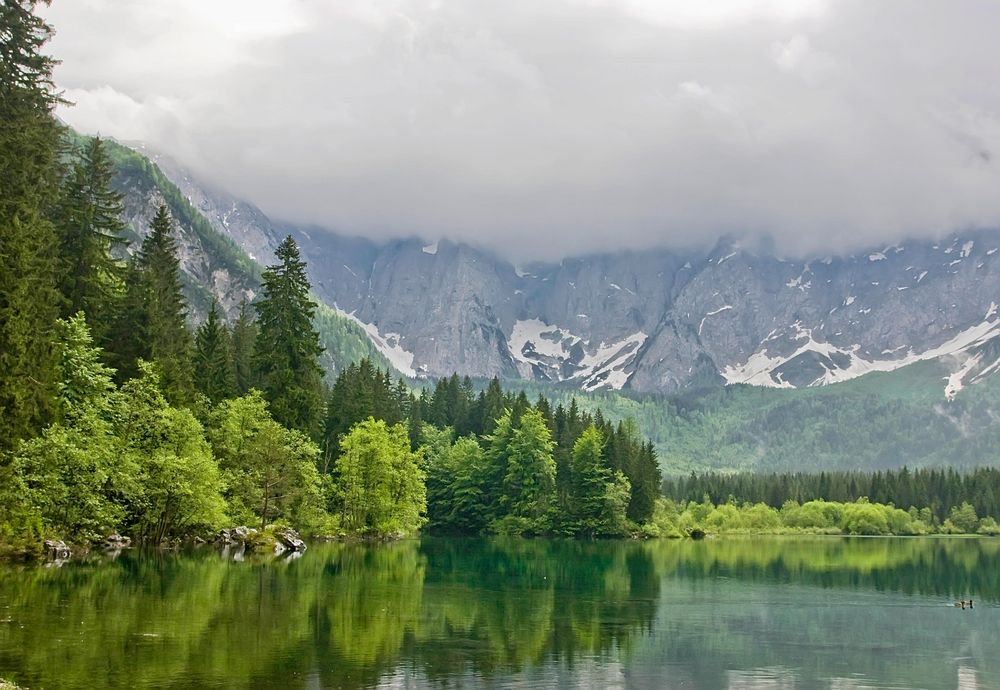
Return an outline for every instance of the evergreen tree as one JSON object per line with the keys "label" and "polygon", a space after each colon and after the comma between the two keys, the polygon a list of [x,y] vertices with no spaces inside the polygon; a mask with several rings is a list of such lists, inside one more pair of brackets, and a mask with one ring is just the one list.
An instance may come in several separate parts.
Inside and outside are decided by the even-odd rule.
{"label": "evergreen tree", "polygon": [[574,532],[591,536],[601,533],[605,517],[605,497],[606,487],[611,478],[611,472],[603,463],[604,438],[598,428],[592,425],[586,429],[573,446],[571,464],[571,500]]}
{"label": "evergreen tree", "polygon": [[254,370],[276,420],[288,427],[297,429],[318,438],[323,417],[322,370],[317,359],[323,351],[313,321],[316,305],[309,296],[310,287],[297,245],[289,235],[276,250],[278,263],[267,268],[263,274],[262,297],[256,305],[259,329],[254,352]]}
{"label": "evergreen tree", "polygon": [[196,386],[213,404],[234,396],[236,388],[234,368],[230,348],[230,336],[224,324],[220,322],[217,302],[213,301],[207,317],[196,333],[194,362]]}
{"label": "evergreen tree", "polygon": [[58,195],[60,129],[51,112],[59,101],[51,76],[55,61],[40,52],[53,33],[50,27],[33,12],[37,4],[34,0],[8,0],[0,4],[0,453],[15,446],[18,440],[38,433],[51,416],[55,382],[55,326],[59,305],[55,249],[57,245],[51,205]]}
{"label": "evergreen tree", "polygon": [[[119,330],[130,343],[123,349],[131,356],[154,361],[159,370],[161,386],[168,401],[172,404],[185,404],[191,400],[193,392],[191,365],[191,335],[186,326],[186,308],[181,288],[179,263],[171,219],[165,205],[161,204],[151,224],[150,231],[143,242],[135,262],[135,271],[129,275],[128,292],[125,299],[126,307],[122,315],[124,322]],[[125,362],[126,371],[131,371],[135,366],[134,362]]]}
{"label": "evergreen tree", "polygon": [[255,384],[253,365],[253,357],[257,333],[257,326],[245,297],[241,302],[239,314],[233,325],[231,333],[231,353],[233,364],[236,389],[239,395],[245,395]]}
{"label": "evergreen tree", "polygon": [[574,533],[587,536],[623,534],[625,530],[630,493],[630,483],[622,472],[613,471],[606,466],[603,455],[605,441],[594,419],[594,423],[587,427],[575,443],[573,448],[571,466],[571,501]]}
{"label": "evergreen tree", "polygon": [[63,263],[60,280],[66,314],[85,313],[91,331],[98,342],[104,342],[115,306],[124,289],[124,264],[113,256],[113,250],[125,246],[122,198],[111,187],[113,168],[102,141],[96,137],[90,140],[66,181],[59,217],[60,257]]}
{"label": "evergreen tree", "polygon": [[500,527],[501,531],[512,531],[534,533],[546,533],[552,527],[550,509],[554,508],[555,484],[555,464],[552,454],[554,445],[543,416],[536,410],[528,408],[521,416],[505,451],[506,466],[503,478],[500,505],[508,524]]}

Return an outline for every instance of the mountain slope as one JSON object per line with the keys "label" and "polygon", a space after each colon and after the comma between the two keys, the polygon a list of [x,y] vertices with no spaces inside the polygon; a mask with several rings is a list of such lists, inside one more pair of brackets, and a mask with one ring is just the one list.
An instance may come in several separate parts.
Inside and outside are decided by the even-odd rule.
{"label": "mountain slope", "polygon": [[[114,188],[123,196],[126,221],[129,227],[130,251],[135,251],[146,233],[157,207],[163,202],[167,205],[176,224],[179,254],[185,293],[192,323],[199,323],[207,312],[213,298],[217,300],[229,318],[234,318],[243,299],[252,300],[260,287],[261,264],[246,254],[229,235],[219,232],[155,163],[134,149],[109,141],[107,147],[115,168]],[[385,366],[389,366],[361,327],[321,302],[315,320],[325,351],[322,363],[328,371],[334,372],[363,357],[369,357]],[[72,135],[71,141],[78,146],[83,139]],[[261,257],[264,263],[271,259],[269,252]]]}

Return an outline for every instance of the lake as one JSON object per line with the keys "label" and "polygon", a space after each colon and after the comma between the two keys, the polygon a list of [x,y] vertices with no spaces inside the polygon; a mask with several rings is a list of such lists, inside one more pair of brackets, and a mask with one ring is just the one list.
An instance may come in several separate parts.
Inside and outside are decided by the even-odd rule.
{"label": "lake", "polygon": [[[210,548],[185,554],[129,552],[56,567],[9,565],[0,567],[0,675],[28,688],[457,688],[461,687],[656,688],[1000,688],[1000,539],[918,538],[760,538],[683,541],[615,541],[475,540],[428,538],[382,545],[316,544],[298,559],[237,561]],[[972,597],[974,610],[956,609],[951,602]]]}

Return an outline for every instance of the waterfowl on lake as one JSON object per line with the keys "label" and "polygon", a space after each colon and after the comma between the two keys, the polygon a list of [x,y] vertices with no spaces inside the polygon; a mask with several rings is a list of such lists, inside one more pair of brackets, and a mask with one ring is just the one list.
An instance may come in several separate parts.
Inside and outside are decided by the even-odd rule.
{"label": "waterfowl on lake", "polygon": [[967,608],[972,609],[973,607],[973,599],[966,600],[960,600],[954,603],[954,607],[958,608],[959,607],[963,609],[963,610]]}

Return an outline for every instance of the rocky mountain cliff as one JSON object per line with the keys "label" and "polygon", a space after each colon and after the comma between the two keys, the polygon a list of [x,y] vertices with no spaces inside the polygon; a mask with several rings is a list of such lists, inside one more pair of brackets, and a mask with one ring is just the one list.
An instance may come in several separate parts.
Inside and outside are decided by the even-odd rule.
{"label": "rocky mountain cliff", "polygon": [[[210,224],[255,259],[267,258],[283,235],[291,233],[301,246],[318,297],[359,324],[377,349],[404,375],[434,377],[457,372],[479,377],[526,378],[589,390],[612,389],[668,393],[732,383],[798,388],[844,381],[872,371],[889,371],[923,360],[940,360],[951,374],[941,384],[946,397],[1000,368],[1000,314],[1000,231],[980,231],[954,235],[936,242],[913,241],[841,257],[790,258],[746,249],[727,239],[706,252],[643,251],[568,258],[560,262],[517,267],[488,252],[463,244],[406,239],[380,244],[319,229],[275,223],[253,205],[206,186],[164,157],[154,157],[162,171]],[[223,276],[206,272],[216,286]]]}

